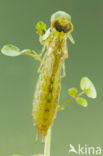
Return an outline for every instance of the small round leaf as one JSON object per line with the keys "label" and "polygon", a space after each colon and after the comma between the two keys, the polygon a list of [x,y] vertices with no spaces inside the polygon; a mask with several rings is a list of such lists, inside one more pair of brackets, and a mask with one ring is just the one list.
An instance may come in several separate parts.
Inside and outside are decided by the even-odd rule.
{"label": "small round leaf", "polygon": [[81,97],[78,97],[76,100],[78,104],[82,105],[83,107],[87,107],[88,105],[87,100]]}
{"label": "small round leaf", "polygon": [[80,85],[81,89],[85,92],[88,97],[92,98],[96,98],[97,95],[95,87],[90,79],[86,77],[83,77],[81,80]]}
{"label": "small round leaf", "polygon": [[43,22],[41,21],[37,23],[35,27],[37,31],[38,34],[43,35],[46,31],[46,24]]}
{"label": "small round leaf", "polygon": [[20,55],[20,51],[19,48],[18,48],[15,46],[11,44],[7,44],[9,45],[4,45],[2,49],[1,48],[1,52],[5,55],[10,56],[16,56]]}
{"label": "small round leaf", "polygon": [[75,96],[78,92],[79,91],[75,88],[71,88],[68,90],[68,94],[71,96]]}

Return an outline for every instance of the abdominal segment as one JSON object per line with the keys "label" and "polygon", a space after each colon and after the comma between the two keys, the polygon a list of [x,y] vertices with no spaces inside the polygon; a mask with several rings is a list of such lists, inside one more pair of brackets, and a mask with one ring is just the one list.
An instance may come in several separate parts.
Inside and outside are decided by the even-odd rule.
{"label": "abdominal segment", "polygon": [[[61,62],[54,58],[53,62],[52,60],[51,70],[52,70],[50,74],[48,71],[48,65],[46,62],[39,77],[35,94],[34,98],[33,107],[33,115],[34,123],[37,128],[37,132],[39,136],[40,133],[42,133],[42,137],[44,141],[46,135],[47,135],[48,128],[51,126],[56,115],[56,108],[59,102],[60,89],[61,73],[58,74],[58,70],[59,70],[61,65],[60,64]],[[48,57],[47,60],[48,62]],[[57,76],[58,75],[60,76]]]}

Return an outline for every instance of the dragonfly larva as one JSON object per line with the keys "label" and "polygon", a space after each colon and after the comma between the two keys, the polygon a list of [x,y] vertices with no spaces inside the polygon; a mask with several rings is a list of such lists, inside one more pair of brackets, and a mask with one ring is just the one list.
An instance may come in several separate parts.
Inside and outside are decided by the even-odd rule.
{"label": "dragonfly larva", "polygon": [[42,22],[38,22],[36,26],[37,32],[40,36],[40,42],[43,46],[42,50],[40,54],[37,54],[34,50],[26,49],[21,51],[16,47],[10,44],[3,47],[1,51],[4,54],[8,56],[17,56],[22,54],[23,55],[28,55],[40,61],[41,61],[41,63],[38,71],[40,72],[39,78],[36,89],[33,102],[33,113],[32,111],[34,123],[37,129],[37,138],[40,133],[42,133],[42,139],[45,140],[45,135],[46,137],[49,127],[51,126],[56,115],[57,110],[63,106],[59,106],[59,99],[61,87],[61,78],[65,76],[65,67],[64,62],[67,57],[68,57],[67,43],[67,39],[68,37],[73,44],[74,42],[71,33],[73,30],[73,26],[71,22],[71,16],[68,14],[62,11],[58,11],[51,16],[51,23],[50,27],[47,31],[46,29],[46,25]]}
{"label": "dragonfly larva", "polygon": [[[82,91],[79,94],[77,89],[75,88],[69,88],[68,93],[72,98],[67,101],[61,105],[59,105],[59,99],[61,87],[61,78],[65,76],[65,66],[64,61],[68,56],[67,43],[67,39],[68,37],[73,44],[75,43],[72,37],[71,33],[73,30],[73,26],[71,22],[71,16],[68,14],[62,11],[57,11],[59,12],[54,13],[51,18],[51,24],[50,28],[46,31],[46,25],[42,22],[38,22],[36,26],[37,32],[40,36],[40,42],[43,46],[42,50],[40,54],[38,54],[33,50],[27,49],[20,51],[20,49],[10,44],[6,45],[5,44],[1,50],[1,52],[5,55],[10,56],[27,55],[31,56],[37,60],[41,61],[40,68],[39,66],[38,72],[40,73],[38,82],[37,83],[36,89],[33,102],[33,110],[32,112],[34,123],[37,129],[37,135],[36,140],[37,140],[40,133],[42,134],[42,141],[45,142],[44,155],[46,156],[50,156],[51,127],[56,116],[57,111],[62,109],[69,104],[75,100],[77,103],[84,107],[87,107],[88,103],[86,99],[81,97],[81,96],[85,94],[89,97],[94,99],[97,95],[95,87],[92,82],[88,77],[83,77],[80,82],[80,87]],[[37,154],[33,156],[44,156],[41,154]]]}
{"label": "dragonfly larva", "polygon": [[45,30],[43,36],[44,38],[46,34],[46,38],[42,43],[46,49],[40,67],[39,71],[40,73],[39,78],[36,89],[33,102],[33,115],[34,123],[37,129],[37,134],[38,136],[41,132],[42,134],[42,138],[44,141],[46,134],[47,136],[48,128],[51,126],[56,115],[57,106],[59,105],[59,99],[61,87],[61,78],[65,76],[65,67],[64,62],[67,57],[68,57],[67,43],[67,39],[68,37],[73,44],[74,42],[71,33],[73,30],[73,26],[71,22],[71,18],[70,15],[64,12],[60,11],[59,11],[55,13],[54,13],[51,18],[51,26],[49,30],[45,33]]}
{"label": "dragonfly larva", "polygon": [[76,100],[77,103],[85,107],[88,105],[88,104],[85,98],[79,97],[84,94],[91,98],[96,98],[96,90],[93,84],[90,79],[87,78],[89,77],[83,77],[80,82],[80,87],[82,91],[79,94],[77,89],[76,88],[72,88],[68,90],[68,94],[73,98],[61,105],[59,105],[59,99],[61,87],[61,78],[65,76],[65,67],[64,60],[68,57],[67,42],[68,37],[74,45],[74,41],[72,37],[71,33],[73,30],[73,26],[71,22],[71,16],[68,14],[62,11],[57,11],[59,12],[54,13],[51,18],[51,24],[50,28],[46,31],[46,25],[42,22],[38,22],[36,26],[37,32],[40,36],[40,42],[43,46],[42,50],[40,54],[38,54],[33,50],[27,49],[20,51],[20,49],[15,46],[10,44],[6,45],[5,44],[1,50],[1,51],[4,55],[11,56],[27,55],[31,56],[35,59],[41,61],[40,68],[39,66],[38,72],[40,73],[39,78],[36,89],[33,102],[33,113],[32,111],[34,123],[37,129],[37,139],[40,133],[42,134],[42,140],[45,141],[45,137],[49,134],[50,134],[50,130],[54,120],[57,111],[62,109],[67,105],[73,101]]}

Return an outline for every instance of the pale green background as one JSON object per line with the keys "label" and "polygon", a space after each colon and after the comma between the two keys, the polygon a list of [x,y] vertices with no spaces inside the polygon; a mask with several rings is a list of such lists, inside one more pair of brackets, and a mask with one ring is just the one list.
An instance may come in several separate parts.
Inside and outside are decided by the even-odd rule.
{"label": "pale green background", "polygon": [[[60,104],[61,104],[70,98],[67,93],[67,89],[71,87],[75,87],[79,88],[79,84],[81,77],[88,76],[94,83],[96,87],[98,95],[97,99],[94,100],[88,99],[89,104],[88,108],[83,108],[74,102],[68,106],[65,110],[58,113],[55,121],[53,127],[52,135],[52,139],[51,156],[69,156],[68,153],[69,145],[70,143],[76,146],[80,143],[82,145],[87,144],[90,146],[99,146],[103,147],[103,104],[102,100],[103,96],[103,30],[103,0],[0,0],[0,48],[5,44],[11,43],[21,48],[22,49],[27,48],[34,49],[39,52],[41,48],[34,26],[39,20],[46,22],[49,28],[50,22],[50,18],[51,14],[58,10],[62,10],[68,12],[72,17],[72,22],[74,25],[74,30],[73,34],[76,44],[72,45],[68,40],[69,58],[66,62],[66,71],[67,75],[62,81],[62,89],[61,93]],[[23,156],[30,156],[35,153],[43,152],[43,145],[40,140],[36,145],[35,142],[36,131],[33,125],[31,111],[32,113],[32,100],[38,77],[37,70],[39,63],[31,58],[32,57],[22,56],[13,58],[4,56],[0,53],[0,156],[9,156],[13,153],[21,154]]]}

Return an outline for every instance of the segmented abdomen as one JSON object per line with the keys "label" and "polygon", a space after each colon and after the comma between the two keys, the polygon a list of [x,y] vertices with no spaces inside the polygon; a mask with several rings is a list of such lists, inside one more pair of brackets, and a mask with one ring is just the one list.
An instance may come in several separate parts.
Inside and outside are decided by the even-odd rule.
{"label": "segmented abdomen", "polygon": [[33,112],[34,124],[36,125],[38,134],[38,136],[41,132],[42,134],[43,140],[47,134],[48,129],[49,127],[52,123],[56,115],[56,108],[59,102],[60,87],[61,75],[62,58],[60,54],[55,55],[57,54],[52,53],[52,55],[48,56],[47,57],[43,67],[38,81],[36,90],[34,98],[33,107]]}

